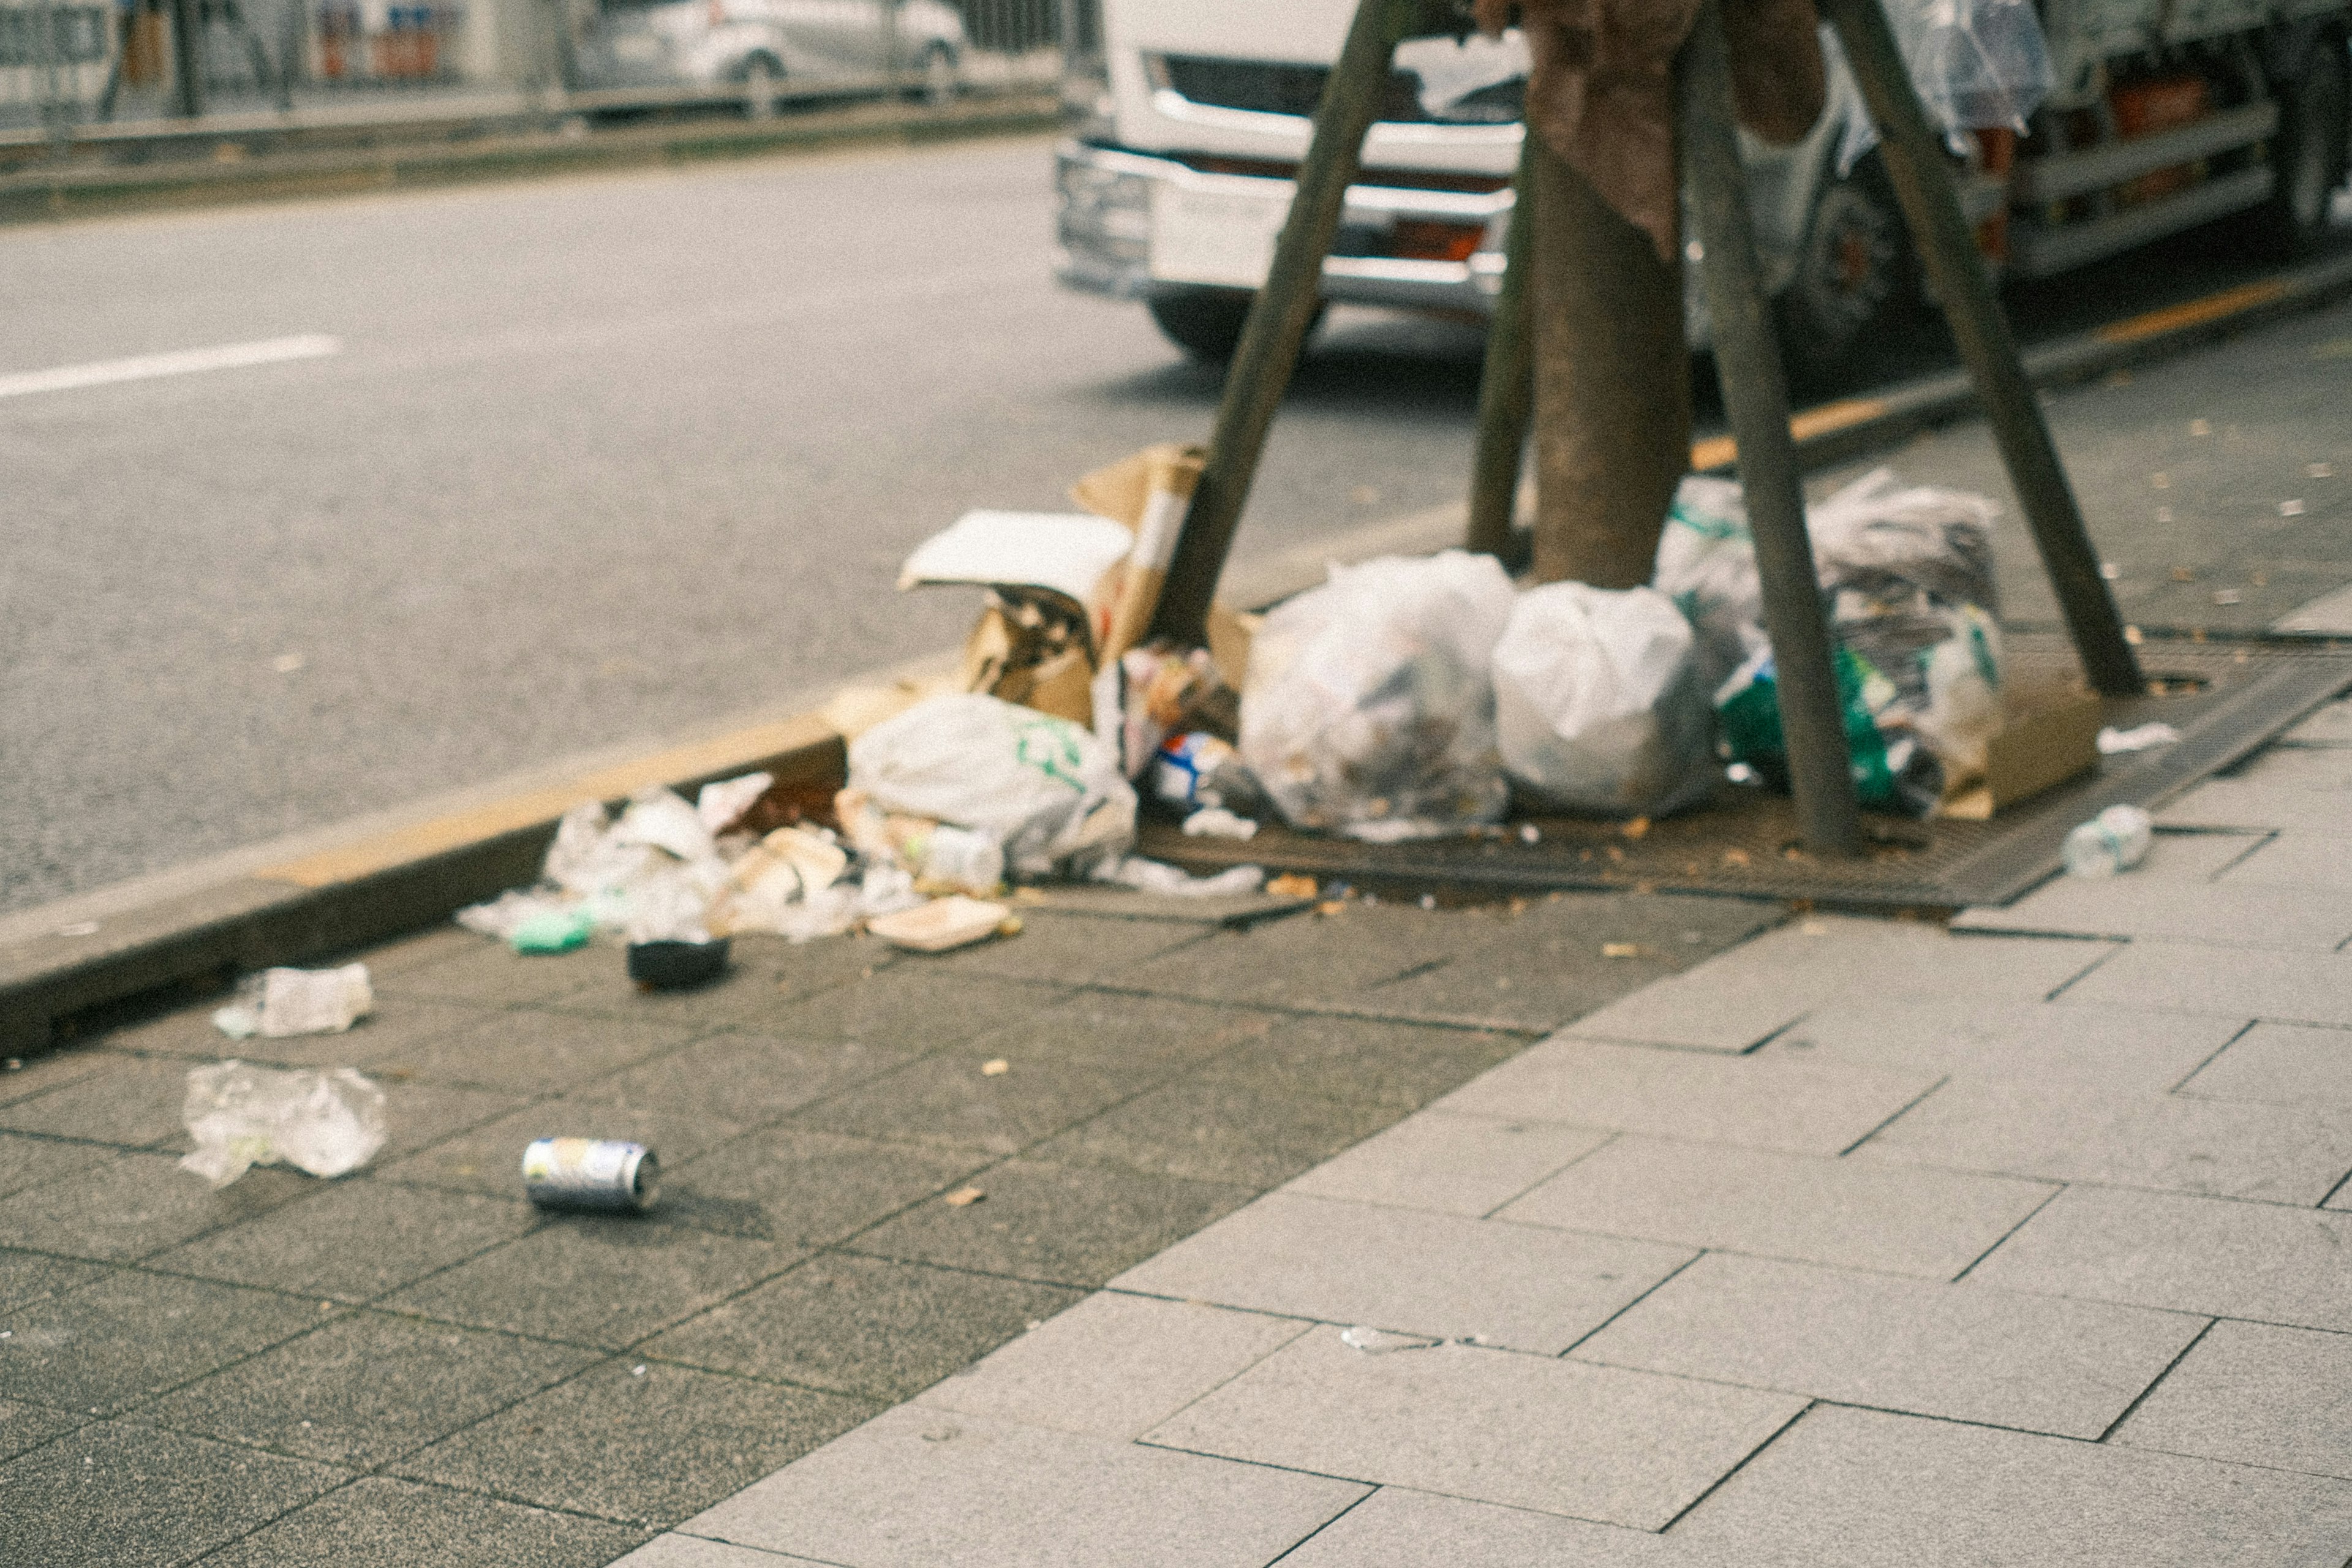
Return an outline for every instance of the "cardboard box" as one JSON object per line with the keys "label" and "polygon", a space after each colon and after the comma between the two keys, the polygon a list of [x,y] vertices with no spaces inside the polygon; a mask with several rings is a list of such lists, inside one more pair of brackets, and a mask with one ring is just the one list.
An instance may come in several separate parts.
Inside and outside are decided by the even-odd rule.
{"label": "cardboard box", "polygon": [[2074,682],[2011,680],[2003,689],[2004,721],[1988,742],[1986,769],[1983,778],[1966,782],[1942,804],[1938,815],[1961,820],[1984,821],[2097,765],[2097,736],[2104,718],[2100,699]]}

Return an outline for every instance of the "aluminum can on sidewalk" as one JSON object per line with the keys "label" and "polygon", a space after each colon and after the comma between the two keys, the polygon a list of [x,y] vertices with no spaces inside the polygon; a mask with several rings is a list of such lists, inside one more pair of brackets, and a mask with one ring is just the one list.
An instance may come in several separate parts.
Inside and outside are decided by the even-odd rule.
{"label": "aluminum can on sidewalk", "polygon": [[630,1142],[578,1138],[543,1138],[531,1142],[523,1152],[521,1170],[528,1197],[534,1205],[545,1208],[642,1212],[654,1206],[658,1192],[658,1159],[650,1148]]}

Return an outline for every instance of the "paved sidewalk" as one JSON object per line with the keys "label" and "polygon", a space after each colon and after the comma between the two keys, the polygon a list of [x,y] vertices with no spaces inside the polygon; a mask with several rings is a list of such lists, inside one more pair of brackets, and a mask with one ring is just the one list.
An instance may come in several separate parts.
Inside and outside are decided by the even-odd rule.
{"label": "paved sidewalk", "polygon": [[[1021,1563],[1342,1568],[1950,1563],[2336,1568],[2352,1553],[2352,704],[2337,703],[2247,767],[2182,799],[2146,867],[2112,883],[2056,882],[2007,910],[1969,911],[1950,932],[1918,924],[1804,918],[1600,1010],[1403,1121],[1124,1273],[1046,1324],[693,1519],[625,1560],[635,1568],[751,1568],[793,1559],[866,1568]],[[1418,1339],[1350,1345],[1347,1324]]]}
{"label": "paved sidewalk", "polygon": [[[903,1400],[1184,1237],[1521,1050],[1540,1033],[1699,961],[1779,918],[1773,908],[1716,899],[1584,895],[1507,910],[1439,912],[1347,900],[1325,914],[1270,898],[1212,908],[1092,889],[1027,905],[1023,935],[942,959],[899,958],[873,940],[740,942],[737,973],[705,993],[637,994],[611,947],[529,961],[453,927],[370,952],[378,1010],[348,1035],[232,1045],[208,1025],[209,1002],[0,1071],[0,1562],[58,1564],[599,1565]],[[235,1055],[292,1065],[352,1064],[387,1086],[392,1142],[369,1172],[331,1183],[261,1169],[216,1194],[179,1168],[182,1086],[191,1062]],[[664,1202],[649,1218],[543,1217],[520,1201],[520,1151],[548,1132],[646,1138],[667,1161]]]}

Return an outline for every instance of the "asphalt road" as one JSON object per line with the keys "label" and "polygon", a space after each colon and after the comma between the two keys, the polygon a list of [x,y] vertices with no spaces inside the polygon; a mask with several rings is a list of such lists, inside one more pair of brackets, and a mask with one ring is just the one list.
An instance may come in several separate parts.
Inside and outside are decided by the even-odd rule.
{"label": "asphalt road", "polygon": [[[868,153],[0,231],[0,375],[310,333],[342,341],[330,356],[0,398],[0,909],[18,908],[598,747],[665,736],[953,642],[970,618],[970,595],[892,591],[906,551],[971,506],[1055,508],[1076,476],[1150,441],[1205,436],[1218,378],[1179,359],[1138,309],[1062,293],[1049,280],[1049,145],[1042,139],[915,152]],[[1239,550],[1272,549],[1459,498],[1466,480],[1479,341],[1463,327],[1341,310],[1327,326],[1275,436]],[[2161,266],[2125,265],[2025,301],[2043,333],[2229,281],[2234,265],[2176,249]],[[1898,377],[1938,357],[1935,331],[1891,336],[1861,378]]]}

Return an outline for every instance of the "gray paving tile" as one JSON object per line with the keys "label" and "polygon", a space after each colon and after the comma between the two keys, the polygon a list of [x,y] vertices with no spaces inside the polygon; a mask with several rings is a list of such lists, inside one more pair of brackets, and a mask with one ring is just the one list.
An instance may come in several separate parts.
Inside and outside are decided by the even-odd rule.
{"label": "gray paving tile", "polygon": [[1205,1065],[1203,1077],[1255,1088],[1270,1095],[1314,1094],[1335,1100],[1353,1100],[1404,1110],[1415,1110],[1527,1047],[1524,1036],[1366,1018],[1300,1017],[1279,1022],[1263,1039],[1242,1045]]}
{"label": "gray paving tile", "polygon": [[261,1286],[346,1301],[370,1300],[533,1228],[537,1214],[526,1204],[466,1194],[446,1194],[361,1179],[344,1179],[301,1201],[212,1235],[154,1258],[152,1267],[167,1271]]}
{"label": "gray paving tile", "polygon": [[108,1152],[94,1146],[60,1140],[11,1133],[0,1133],[0,1198],[25,1188],[61,1181],[108,1159]]}
{"label": "gray paving tile", "polygon": [[386,1300],[385,1308],[458,1323],[613,1348],[624,1347],[785,1270],[804,1255],[789,1245],[722,1235],[636,1216],[582,1215],[565,1215],[520,1238],[425,1279]]}
{"label": "gray paving tile", "polygon": [[484,944],[484,938],[447,920],[410,934],[370,947],[355,955],[369,964],[372,981],[386,980],[397,975],[411,975],[434,963],[478,952]]}
{"label": "gray paving tile", "polygon": [[1738,983],[1727,984],[1704,969],[1658,981],[1575,1022],[1569,1031],[1579,1037],[1736,1053],[1748,1051],[1798,1020],[1818,998],[1808,993],[1759,988]]}
{"label": "gray paving tile", "polygon": [[2144,887],[2156,880],[2197,885],[2208,883],[2271,839],[2270,834],[2257,832],[2198,831],[2168,832],[2156,833],[2145,858],[2119,885]]}
{"label": "gray paving tile", "polygon": [[618,1562],[614,1568],[778,1568],[778,1564],[804,1563],[813,1561],[675,1533],[667,1533],[656,1537]]}
{"label": "gray paving tile", "polygon": [[1687,1563],[1674,1536],[1390,1487],[1381,1489],[1282,1560],[1282,1568],[1423,1568],[1437,1563],[1451,1568],[1528,1568],[1534,1564],[1599,1568]]}
{"label": "gray paving tile", "polygon": [[1491,1070],[1439,1102],[1444,1110],[1498,1117],[1517,1116],[1685,1140],[1834,1154],[1856,1143],[1936,1088],[1940,1075],[1913,1071],[1895,1072],[1790,1056],[1727,1058],[1689,1051],[1556,1037]]}
{"label": "gray paving tile", "polygon": [[2230,776],[2236,781],[2263,787],[2343,791],[2352,787],[2352,757],[2344,756],[2338,748],[2272,747],[2239,765]]}
{"label": "gray paving tile", "polygon": [[2352,1170],[2352,1107],[2316,1105],[2280,1106],[2163,1095],[2115,1095],[2086,1086],[1974,1083],[1948,1085],[1888,1125],[1855,1153],[1856,1160],[1902,1162],[1957,1170],[2167,1190],[2286,1204],[2316,1205]]}
{"label": "gray paving tile", "polygon": [[2294,832],[2280,834],[2220,875],[2217,886],[2291,889],[2339,894],[2352,889],[2352,833]]}
{"label": "gray paving tile", "polygon": [[426,1081],[462,1085],[525,1096],[554,1094],[673,1048],[692,1037],[693,1031],[649,1022],[519,1010],[488,1015],[478,1023],[383,1056],[372,1064],[374,1068]]}
{"label": "gray paving tile", "polygon": [[815,1100],[906,1064],[913,1058],[908,1051],[863,1042],[807,1040],[758,1034],[722,1033],[613,1075],[580,1086],[568,1099],[679,1112],[748,1127],[772,1122]]}
{"label": "gray paving tile", "polygon": [[917,1401],[928,1408],[988,1416],[1025,1425],[1121,1440],[1132,1439],[1297,1336],[1310,1325],[1297,1320],[1228,1310],[1200,1303],[1101,1292],[1087,1299],[930,1387]]}
{"label": "gray paving tile", "polygon": [[2352,701],[2338,700],[2321,707],[2286,731],[2281,738],[2281,742],[2308,745],[2352,745]]}
{"label": "gray paving tile", "polygon": [[1951,1279],[2003,1237],[2053,1191],[2041,1183],[1708,1145],[1686,1144],[1628,1136],[1575,1163],[1497,1213],[1497,1219],[1934,1279]]}
{"label": "gray paving tile", "polygon": [[385,1096],[386,1143],[367,1167],[379,1171],[403,1157],[498,1118],[523,1102],[514,1095],[444,1084],[378,1079]]}
{"label": "gray paving tile", "polygon": [[888,1403],[910,1395],[1077,1299],[1076,1291],[982,1275],[855,1256],[826,1253],[641,1345],[640,1352],[717,1371],[791,1383]]}
{"label": "gray paving tile", "polygon": [[2352,905],[2312,897],[2305,890],[2229,882],[2142,880],[2137,878],[2082,879],[2061,876],[2005,908],[1973,908],[1953,921],[1954,929],[1991,932],[2062,933],[2097,937],[2146,937],[2211,944],[2331,952],[2352,934]]}
{"label": "gray paving tile", "polygon": [[19,1304],[5,1315],[10,1338],[0,1342],[0,1396],[96,1415],[124,1408],[317,1326],[328,1317],[317,1303],[266,1292],[124,1270],[112,1272],[79,1289]]}
{"label": "gray paving tile", "polygon": [[1055,1007],[1068,993],[1055,987],[894,964],[867,977],[849,981],[796,1000],[765,1029],[802,1038],[857,1039],[912,1053],[925,1053],[967,1043],[977,1036]]}
{"label": "gray paving tile", "polygon": [[2315,1328],[2352,1331],[2352,1215],[2209,1198],[2076,1187],[2063,1193],[1974,1270],[1972,1279],[1984,1285]]}
{"label": "gray paving tile", "polygon": [[742,939],[731,948],[730,968],[712,984],[684,990],[655,993],[639,987],[627,977],[624,954],[614,949],[605,963],[592,968],[578,986],[534,1002],[530,1005],[557,1013],[647,1021],[702,1034],[719,1027],[784,1034],[799,1032],[785,1021],[800,998],[856,980],[886,961],[876,942],[825,940],[793,949],[778,939]]}
{"label": "gray paving tile", "polygon": [[0,1399],[0,1463],[25,1453],[85,1424],[87,1417],[73,1413]]}
{"label": "gray paving tile", "polygon": [[2205,1326],[2204,1318],[1994,1290],[1717,1254],[1703,1257],[1576,1348],[1578,1360],[1801,1394],[1832,1401],[2096,1440]]}
{"label": "gray paving tile", "polygon": [[2063,993],[2060,999],[2064,1005],[2186,1012],[2222,1016],[2352,1026],[2352,953],[2318,954],[2200,945],[2149,940],[2134,942]]}
{"label": "gray paving tile", "polygon": [[134,1411],[128,1420],[267,1448],[353,1469],[370,1469],[444,1436],[600,1359],[591,1352],[364,1311],[337,1319],[307,1334],[194,1382]]}
{"label": "gray paving tile", "polygon": [[2156,821],[2162,827],[2255,829],[2352,835],[2352,792],[2326,792],[2231,779],[2212,779],[2200,784],[2156,813]]}
{"label": "gray paving tile", "polygon": [[856,1237],[851,1245],[863,1253],[1075,1286],[1094,1287],[1248,1201],[1252,1189],[1104,1167],[1071,1167],[1011,1160],[973,1178],[985,1199],[961,1207],[934,1199],[907,1210]]}
{"label": "gray paving tile", "polygon": [[1003,1026],[970,1040],[965,1052],[983,1059],[1094,1065],[1151,1077],[1196,1064],[1266,1036],[1282,1016],[1241,1007],[1159,996],[1085,992],[1044,1011],[1022,1014]]}
{"label": "gray paving tile", "polygon": [[684,1519],[833,1437],[873,1414],[870,1403],[623,1357],[534,1396],[397,1464],[398,1475],[622,1521],[665,1525]]}
{"label": "gray paving tile", "polygon": [[96,1265],[11,1249],[0,1249],[0,1310],[74,1289],[103,1276],[107,1271]]}
{"label": "gray paving tile", "polygon": [[569,1095],[529,1103],[446,1138],[418,1153],[381,1165],[377,1173],[387,1181],[457,1192],[520,1199],[523,1194],[520,1163],[525,1149],[538,1137],[575,1136],[639,1142],[655,1151],[665,1171],[734,1137],[742,1130],[737,1124],[686,1109],[619,1104]]}
{"label": "gray paving tile", "polygon": [[0,1206],[0,1244],[107,1261],[124,1261],[149,1256],[198,1235],[268,1211],[316,1189],[316,1180],[282,1169],[255,1169],[226,1188],[212,1189],[202,1178],[178,1168],[176,1159],[161,1153],[116,1154],[100,1164],[20,1192]]}
{"label": "gray paving tile", "polygon": [[1101,1162],[1185,1177],[1266,1188],[1301,1172],[1395,1121],[1395,1111],[1388,1107],[1307,1095],[1274,1099],[1241,1083],[1176,1082],[1128,1100],[1036,1147],[1034,1158],[1068,1163]]}
{"label": "gray paving tile", "polygon": [[374,1010],[346,1032],[275,1039],[230,1040],[213,1031],[210,1050],[186,1049],[182,1055],[232,1058],[280,1067],[326,1068],[352,1066],[373,1074],[381,1065],[404,1060],[432,1043],[473,1027],[500,1014],[482,1005],[436,1002],[406,995],[380,998]]}
{"label": "gray paving tile", "polygon": [[488,1563],[502,1568],[599,1568],[645,1538],[645,1531],[446,1489],[368,1476],[296,1510],[204,1561],[207,1568],[286,1568],[294,1564],[333,1564],[335,1568],[472,1568]]}
{"label": "gray paving tile", "polygon": [[1155,956],[1199,938],[1202,931],[1163,921],[1107,921],[1034,909],[1015,910],[1024,925],[1019,933],[939,957],[908,959],[909,967],[1069,985],[1105,982],[1118,984],[1120,975]]}
{"label": "gray paving tile", "polygon": [[1275,1193],[1115,1279],[1114,1289],[1415,1334],[1461,1337],[1549,1355],[1564,1350],[1690,1259],[1686,1249]]}
{"label": "gray paving tile", "polygon": [[1548,1121],[1464,1115],[1440,1105],[1423,1110],[1303,1174],[1283,1190],[1298,1194],[1475,1217],[1483,1216],[1610,1140],[1610,1131]]}
{"label": "gray paving tile", "polygon": [[347,1479],[343,1471],[173,1433],[100,1422],[0,1467],[10,1555],[14,1561],[52,1568],[129,1568],[181,1563],[234,1539]]}
{"label": "gray paving tile", "polygon": [[163,1142],[181,1131],[187,1066],[174,1061],[152,1062],[125,1058],[115,1068],[0,1109],[0,1128],[130,1147],[139,1147]]}
{"label": "gray paving tile", "polygon": [[1689,1555],[1671,1559],[1722,1568],[1818,1568],[1826,1563],[2067,1564],[2069,1568],[2209,1568],[2217,1563],[2263,1563],[2292,1568],[2336,1568],[2352,1538],[2352,1489],[2333,1481],[1953,1423],[1826,1406],[1815,1408],[1710,1497],[1666,1537]]}
{"label": "gray paving tile", "polygon": [[2117,1444],[2352,1479],[2352,1336],[2240,1322],[2218,1321],[2114,1435]]}
{"label": "gray paving tile", "polygon": [[2225,1045],[2245,1026],[2245,1019],[2068,1006],[2053,1003],[1974,1003],[1962,999],[1889,1000],[1852,999],[1817,1008],[1763,1047],[1759,1056],[1795,1055],[1900,1071],[1948,1074],[1960,1080],[2084,1081],[2125,1092],[2161,1092],[2174,1087]]}
{"label": "gray paving tile", "polygon": [[594,970],[621,963],[621,955],[611,946],[592,945],[567,955],[517,955],[502,944],[478,936],[470,951],[444,955],[430,964],[389,972],[372,984],[383,999],[414,996],[428,1000],[467,1002],[503,1007],[557,995],[582,987]]}
{"label": "gray paving tile", "polygon": [[[793,1117],[793,1126],[846,1136],[886,1139],[1003,1155],[1013,1153],[1053,1136],[1152,1082],[1127,1069],[1066,1062],[1045,1062],[986,1058],[969,1048],[956,1048],[928,1057],[825,1100]],[[1005,1059],[1010,1070],[992,1076],[982,1071],[990,1059]]]}
{"label": "gray paving tile", "polygon": [[691,1534],[862,1568],[1253,1568],[1269,1563],[1364,1494],[1349,1483],[908,1405],[894,1410],[687,1523]]}
{"label": "gray paving tile", "polygon": [[1171,1447],[1650,1530],[1662,1529],[1806,1407],[1803,1398],[1461,1345],[1370,1355],[1349,1347],[1328,1326],[1311,1331],[1153,1429],[1145,1441]]}
{"label": "gray paving tile", "polygon": [[1246,927],[1312,910],[1316,900],[1263,893],[1213,898],[1149,894],[1118,886],[1072,882],[1019,889],[1013,892],[1017,913],[1035,909],[1108,919],[1155,921],[1201,927]]}
{"label": "gray paving tile", "polygon": [[1221,931],[1126,970],[1116,982],[1122,987],[1174,995],[1282,1007],[1363,1007],[1372,988],[1426,964],[1452,958],[1465,935],[1450,919],[1403,907],[1349,904],[1286,920],[1247,932]]}
{"label": "gray paving tile", "polygon": [[0,1105],[7,1105],[37,1094],[42,1094],[92,1075],[121,1069],[124,1058],[109,1050],[88,1045],[67,1045],[37,1055],[0,1058]]}
{"label": "gray paving tile", "polygon": [[951,1188],[963,1177],[992,1161],[987,1154],[845,1137],[784,1125],[752,1133],[694,1162],[665,1171],[661,1215],[665,1219],[708,1229],[814,1247],[843,1239],[907,1206]]}
{"label": "gray paving tile", "polygon": [[2234,1040],[2179,1088],[2182,1095],[2215,1100],[2264,1102],[2284,1106],[2352,1105],[2352,1030],[2276,1024],[2255,1024]]}

